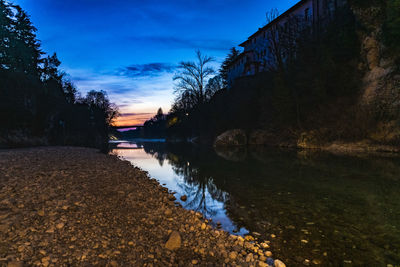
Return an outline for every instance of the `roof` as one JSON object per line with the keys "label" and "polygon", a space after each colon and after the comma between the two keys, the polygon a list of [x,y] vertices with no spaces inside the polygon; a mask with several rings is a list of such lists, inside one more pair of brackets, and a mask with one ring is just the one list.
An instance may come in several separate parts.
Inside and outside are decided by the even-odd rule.
{"label": "roof", "polygon": [[244,47],[246,43],[247,43],[251,40],[261,32],[269,28],[274,24],[275,24],[298,8],[302,6],[304,4],[310,1],[311,0],[302,0],[300,1],[286,11],[280,15],[272,21],[263,27],[258,29],[258,31],[253,34],[244,42],[239,45],[239,46]]}

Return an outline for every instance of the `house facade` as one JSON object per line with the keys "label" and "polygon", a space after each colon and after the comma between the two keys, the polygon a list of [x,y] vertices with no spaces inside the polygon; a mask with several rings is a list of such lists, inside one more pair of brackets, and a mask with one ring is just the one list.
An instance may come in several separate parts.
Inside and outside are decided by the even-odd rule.
{"label": "house facade", "polygon": [[274,64],[271,53],[271,40],[271,36],[276,34],[276,30],[278,27],[284,29],[292,27],[293,22],[297,19],[297,21],[301,20],[303,25],[319,31],[325,21],[330,19],[334,14],[336,10],[346,4],[346,0],[302,0],[262,28],[260,28],[244,42],[238,46],[243,47],[243,51],[236,60],[231,63],[228,73],[228,87],[231,87],[235,80],[240,77],[254,75],[258,73],[266,71],[271,64]]}

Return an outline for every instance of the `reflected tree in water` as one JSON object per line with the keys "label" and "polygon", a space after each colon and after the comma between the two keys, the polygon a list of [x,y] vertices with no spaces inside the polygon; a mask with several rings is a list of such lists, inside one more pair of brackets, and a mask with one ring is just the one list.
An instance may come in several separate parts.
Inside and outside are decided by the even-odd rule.
{"label": "reflected tree in water", "polygon": [[173,165],[173,169],[176,174],[184,178],[185,183],[178,184],[186,195],[190,196],[186,206],[188,208],[201,212],[204,216],[209,217],[215,216],[217,212],[209,202],[212,200],[216,200],[221,202],[225,202],[227,198],[228,194],[217,188],[212,177],[201,169],[195,167],[188,162],[175,162],[169,161],[170,164]]}
{"label": "reflected tree in water", "polygon": [[[372,262],[374,266],[380,266],[383,261],[398,261],[399,234],[399,196],[399,159],[377,159],[345,157],[316,152],[312,153],[255,148],[249,150],[245,159],[237,163],[234,151],[221,155],[199,146],[157,143],[144,146],[147,153],[171,166],[177,177],[176,184],[179,192],[188,196],[187,208],[194,209],[209,217],[215,218],[215,214],[220,212],[222,207],[215,205],[214,200],[223,203],[225,215],[232,221],[237,229],[243,227],[252,232],[259,232],[262,238],[269,238],[271,233],[276,234],[274,245],[282,248],[278,257],[288,255],[287,262],[296,265],[296,259],[290,255],[301,255],[304,259],[314,256],[314,250],[324,247],[330,257],[324,258],[324,265],[339,266],[348,257],[359,263]],[[298,248],[299,240],[309,240],[308,247]],[[348,246],[355,246],[349,253]],[[332,255],[344,255],[346,252],[346,257]]]}
{"label": "reflected tree in water", "polygon": [[[198,159],[184,156],[180,153],[176,154],[168,151],[165,144],[145,143],[143,146],[146,153],[150,154],[159,161],[160,166],[163,166],[165,160],[168,161],[176,175],[184,179],[184,183],[178,183],[183,192],[188,196],[188,200],[186,204],[186,207],[203,213],[205,217],[213,217],[217,212],[217,210],[213,209],[212,201],[217,201],[226,203],[229,197],[229,194],[219,189],[215,183],[212,173],[210,169],[201,165],[202,161]],[[190,153],[184,154],[185,155],[190,155]]]}

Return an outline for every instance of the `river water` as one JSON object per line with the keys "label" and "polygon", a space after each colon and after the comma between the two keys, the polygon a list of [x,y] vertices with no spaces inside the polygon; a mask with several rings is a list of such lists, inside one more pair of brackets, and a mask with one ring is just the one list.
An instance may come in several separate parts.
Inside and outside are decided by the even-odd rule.
{"label": "river water", "polygon": [[149,173],[154,178],[174,192],[178,198],[183,195],[187,195],[187,201],[181,203],[185,208],[200,211],[215,224],[219,222],[224,230],[238,234],[250,233],[264,240],[269,240],[275,257],[282,259],[289,266],[313,266],[317,264],[321,266],[391,266],[400,266],[400,158],[394,157],[339,156],[321,153],[278,150],[269,148],[233,149],[218,151],[192,145],[173,145],[160,142],[138,143],[133,142],[116,144],[111,152],[131,162]]}

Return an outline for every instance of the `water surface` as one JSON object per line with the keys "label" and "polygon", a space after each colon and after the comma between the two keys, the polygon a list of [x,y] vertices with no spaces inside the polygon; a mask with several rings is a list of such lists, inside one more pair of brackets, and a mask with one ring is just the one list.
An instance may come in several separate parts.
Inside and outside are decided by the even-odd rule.
{"label": "water surface", "polygon": [[278,150],[268,148],[234,149],[219,151],[191,145],[172,145],[160,142],[158,143],[128,143],[116,144],[111,153],[119,155],[144,170],[148,171],[149,175],[176,193],[178,200],[181,195],[187,195],[189,200],[180,203],[186,208],[200,211],[215,223],[220,222],[223,229],[240,234],[252,233],[256,235],[260,233],[260,239],[271,241],[271,249],[277,258],[284,260],[290,266],[301,266],[309,261],[311,266],[319,263],[323,266],[381,266],[400,264],[400,158],[334,156],[329,154]]}

